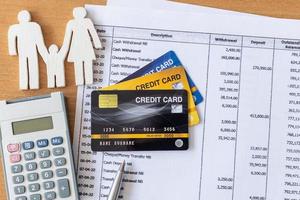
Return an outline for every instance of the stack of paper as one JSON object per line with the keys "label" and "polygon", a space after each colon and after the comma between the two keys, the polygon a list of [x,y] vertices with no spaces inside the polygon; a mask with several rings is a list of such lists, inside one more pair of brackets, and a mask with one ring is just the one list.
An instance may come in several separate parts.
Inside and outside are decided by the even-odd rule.
{"label": "stack of paper", "polygon": [[[96,27],[104,48],[98,52],[97,60],[94,64],[94,78],[96,85],[78,88],[74,150],[80,196],[82,200],[106,199],[116,171],[120,163],[125,159],[127,163],[120,199],[131,200],[213,200],[217,199],[228,200],[286,200],[299,199],[300,189],[300,159],[299,132],[300,111],[299,107],[300,67],[300,23],[296,20],[279,19],[162,1],[141,1],[133,0],[127,1],[111,0],[108,7],[86,5],[89,15]],[[116,83],[166,52],[171,50],[175,51],[205,99],[198,107],[201,112],[201,124],[191,129],[190,146],[188,151],[156,152],[110,152],[96,153],[90,150],[90,93],[94,89]]]}

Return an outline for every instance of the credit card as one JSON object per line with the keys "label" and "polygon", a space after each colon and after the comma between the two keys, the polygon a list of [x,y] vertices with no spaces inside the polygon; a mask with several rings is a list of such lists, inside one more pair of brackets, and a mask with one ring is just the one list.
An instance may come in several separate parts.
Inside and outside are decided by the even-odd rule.
{"label": "credit card", "polygon": [[[175,67],[183,66],[179,59],[175,53],[174,51],[169,51],[163,55],[153,61],[142,68],[138,70],[124,79],[119,82],[121,82],[133,79],[138,77],[143,76],[154,73],[159,72],[163,70]],[[203,98],[200,92],[197,88],[195,84],[187,72],[186,73],[187,77],[194,99],[195,105],[196,105],[200,104],[203,100]]]}
{"label": "credit card", "polygon": [[145,76],[130,80],[123,82],[107,87],[100,89],[103,90],[156,90],[179,89],[183,89],[187,90],[188,96],[188,103],[189,121],[189,125],[192,126],[200,123],[200,121],[196,106],[195,105],[187,79],[185,71],[183,67],[175,67]]}
{"label": "credit card", "polygon": [[92,91],[91,108],[91,147],[93,151],[134,151],[157,150],[184,150],[188,149],[188,99],[186,90],[119,90],[99,91]]}

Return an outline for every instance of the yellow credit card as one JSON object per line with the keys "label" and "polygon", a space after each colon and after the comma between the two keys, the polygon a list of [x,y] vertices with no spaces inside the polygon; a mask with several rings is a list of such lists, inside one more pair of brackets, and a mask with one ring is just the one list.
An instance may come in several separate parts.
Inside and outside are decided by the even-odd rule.
{"label": "yellow credit card", "polygon": [[[123,82],[107,87],[100,89],[103,90],[150,90],[173,89],[185,89],[188,93],[188,100],[189,122],[189,127],[200,123],[198,112],[194,102],[193,98],[186,75],[185,71],[183,67],[176,67],[152,74],[127,81]],[[106,105],[109,106],[114,106],[116,103],[111,103],[114,105]]]}

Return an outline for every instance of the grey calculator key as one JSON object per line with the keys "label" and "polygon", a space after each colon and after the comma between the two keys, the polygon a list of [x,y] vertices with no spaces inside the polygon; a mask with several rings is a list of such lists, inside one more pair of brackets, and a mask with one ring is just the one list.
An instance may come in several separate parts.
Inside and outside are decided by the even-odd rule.
{"label": "grey calculator key", "polygon": [[48,150],[40,150],[38,153],[40,158],[46,158],[50,156],[50,151]]}
{"label": "grey calculator key", "polygon": [[57,158],[53,161],[55,162],[55,166],[62,166],[66,164],[66,159],[64,158]]}
{"label": "grey calculator key", "polygon": [[63,147],[57,147],[53,149],[53,155],[55,156],[59,156],[63,155],[65,151]]}
{"label": "grey calculator key", "polygon": [[44,189],[46,190],[53,189],[55,185],[53,181],[46,181],[48,182],[44,182],[43,185]]}
{"label": "grey calculator key", "polygon": [[29,184],[29,191],[32,192],[36,192],[40,190],[40,184],[36,183],[32,184]]}
{"label": "grey calculator key", "polygon": [[36,173],[31,173],[27,175],[27,177],[28,181],[32,182],[38,180],[38,174]]}
{"label": "grey calculator key", "polygon": [[20,194],[24,194],[25,192],[25,187],[23,186],[18,186],[14,187],[14,189],[15,194],[18,194],[16,195]]}
{"label": "grey calculator key", "polygon": [[56,171],[56,175],[57,177],[61,177],[66,176],[68,172],[66,168],[60,168],[62,169],[57,169]]}
{"label": "grey calculator key", "polygon": [[30,195],[30,200],[41,200],[41,195],[39,194],[32,194],[34,195]]}
{"label": "grey calculator key", "polygon": [[43,179],[49,179],[53,177],[53,172],[49,170],[50,171],[46,171],[42,172],[42,175]]}
{"label": "grey calculator key", "polygon": [[26,166],[26,170],[28,171],[32,171],[37,169],[37,163],[33,162],[29,162],[31,163],[27,163]]}
{"label": "grey calculator key", "polygon": [[17,165],[13,165],[11,168],[12,173],[18,173],[22,172],[23,168],[23,166],[19,164]]}
{"label": "grey calculator key", "polygon": [[17,176],[13,176],[13,183],[16,184],[23,183],[24,181],[24,176],[22,175],[15,175]]}
{"label": "grey calculator key", "polygon": [[45,199],[48,200],[52,200],[56,198],[56,193],[54,192],[46,192],[45,195]]}
{"label": "grey calculator key", "polygon": [[15,200],[27,200],[27,197],[25,196],[20,196],[15,198],[17,199]]}
{"label": "grey calculator key", "polygon": [[69,183],[68,179],[62,179],[58,180],[58,189],[59,197],[62,198],[66,198],[70,196],[70,190]]}
{"label": "grey calculator key", "polygon": [[45,161],[41,161],[40,164],[41,169],[51,168],[50,167],[52,166],[52,162],[49,160],[43,160]]}
{"label": "grey calculator key", "polygon": [[35,156],[35,152],[28,152],[24,154],[24,157],[26,161],[35,159],[36,155]]}

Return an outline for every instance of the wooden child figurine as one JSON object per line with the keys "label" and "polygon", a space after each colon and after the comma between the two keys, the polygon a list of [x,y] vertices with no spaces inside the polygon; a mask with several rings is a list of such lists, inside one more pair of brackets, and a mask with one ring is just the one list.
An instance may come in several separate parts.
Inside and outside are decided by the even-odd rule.
{"label": "wooden child figurine", "polygon": [[47,72],[48,88],[54,88],[56,84],[56,87],[64,87],[65,85],[65,80],[64,61],[65,57],[63,56],[66,54],[61,51],[62,50],[58,51],[58,47],[56,45],[52,44],[49,48],[49,54],[47,57],[46,62]]}

